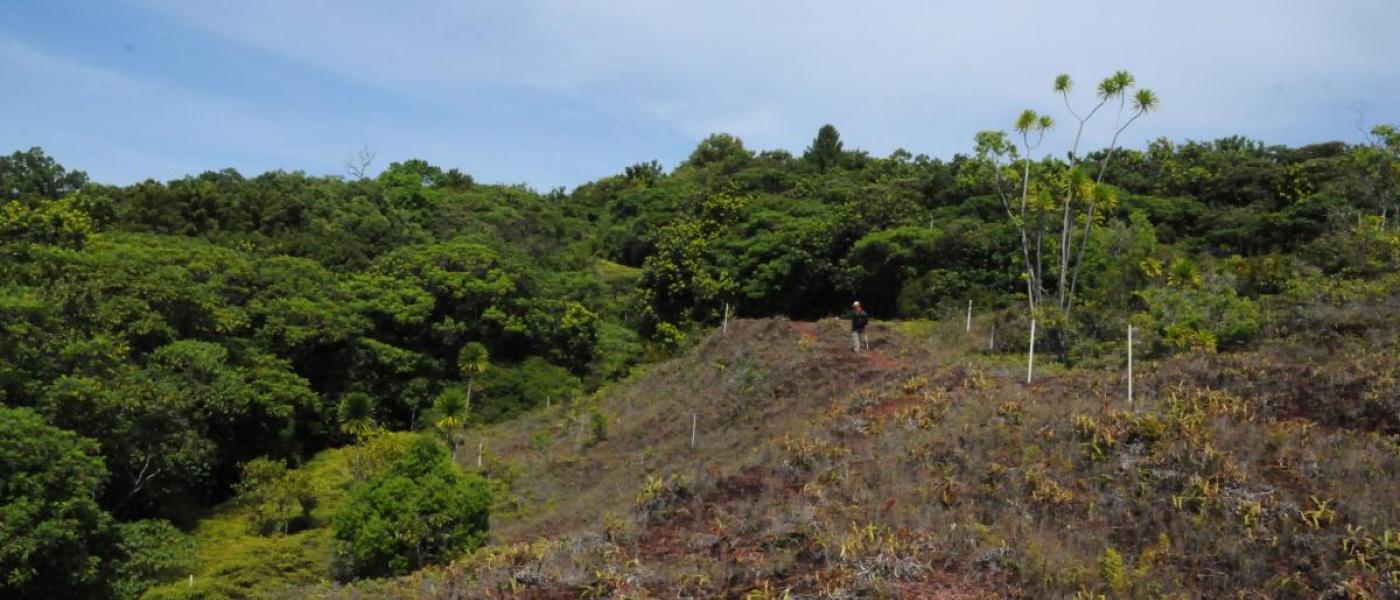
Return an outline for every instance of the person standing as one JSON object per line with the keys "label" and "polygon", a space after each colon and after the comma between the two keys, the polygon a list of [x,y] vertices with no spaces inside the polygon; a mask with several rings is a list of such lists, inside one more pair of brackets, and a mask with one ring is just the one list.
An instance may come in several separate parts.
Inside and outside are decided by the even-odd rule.
{"label": "person standing", "polygon": [[869,314],[862,307],[860,301],[855,301],[852,306],[852,309],[846,313],[845,318],[851,320],[852,327],[853,351],[859,352],[863,343],[868,351],[869,343],[865,331],[867,325],[869,321]]}

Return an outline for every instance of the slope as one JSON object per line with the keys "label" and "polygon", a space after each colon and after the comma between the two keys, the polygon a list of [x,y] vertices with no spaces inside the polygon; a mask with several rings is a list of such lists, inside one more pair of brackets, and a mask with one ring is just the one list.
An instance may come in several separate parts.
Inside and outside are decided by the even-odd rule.
{"label": "slope", "polygon": [[[1394,596],[1400,561],[1400,448],[1393,430],[1397,364],[1392,352],[1360,346],[1344,352],[1307,352],[1283,346],[1229,355],[1190,355],[1144,366],[1136,404],[1126,404],[1120,372],[1052,372],[1025,386],[1023,364],[972,352],[973,339],[956,326],[900,323],[875,325],[872,352],[853,355],[841,322],[798,323],[779,319],[734,322],[727,335],[712,334],[684,356],[650,369],[592,398],[472,433],[469,448],[481,444],[480,468],[502,485],[490,546],[449,566],[397,580],[315,590],[330,596],[574,598],[578,597],[876,597],[943,598],[1068,596],[1189,597],[1261,593],[1276,597],[1309,597],[1325,591]],[[1360,406],[1352,418],[1330,418],[1329,406]],[[1317,390],[1315,407],[1299,406],[1299,389]],[[464,466],[477,469],[477,454],[468,452]]]}

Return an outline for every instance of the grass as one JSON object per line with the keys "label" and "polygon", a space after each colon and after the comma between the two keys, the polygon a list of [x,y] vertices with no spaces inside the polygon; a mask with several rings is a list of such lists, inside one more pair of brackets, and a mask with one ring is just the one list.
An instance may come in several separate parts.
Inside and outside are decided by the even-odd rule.
{"label": "grass", "polygon": [[594,264],[594,270],[604,282],[615,289],[632,289],[635,283],[640,279],[641,269],[624,265],[603,259],[597,259]]}
{"label": "grass", "polygon": [[[230,502],[200,522],[192,533],[196,546],[195,570],[189,574],[194,577],[175,581],[148,591],[144,597],[150,599],[198,598],[205,599],[298,597],[291,591],[300,586],[329,582],[335,574],[335,541],[329,524],[355,481],[352,469],[355,449],[349,447],[323,451],[298,469],[308,475],[317,500],[310,528],[286,535],[257,535],[251,517],[235,503]],[[391,433],[380,436],[363,450],[362,460],[373,461],[371,468],[384,463],[415,434]]]}

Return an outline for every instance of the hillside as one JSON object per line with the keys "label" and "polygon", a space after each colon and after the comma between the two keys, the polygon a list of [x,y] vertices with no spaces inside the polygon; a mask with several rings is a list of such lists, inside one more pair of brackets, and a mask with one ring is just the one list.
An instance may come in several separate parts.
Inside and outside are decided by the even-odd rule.
{"label": "hillside", "polygon": [[[842,323],[763,319],[732,322],[727,335],[712,333],[682,357],[654,366],[585,402],[543,410],[467,435],[484,446],[481,471],[509,486],[492,521],[491,545],[442,569],[430,569],[401,580],[317,589],[328,597],[501,598],[646,597],[834,597],[977,598],[990,597],[1220,597],[1257,594],[1275,597],[1396,597],[1400,564],[1400,447],[1393,436],[1400,361],[1366,343],[1328,354],[1281,346],[1238,355],[1188,355],[1148,364],[1138,372],[1136,403],[1127,405],[1122,372],[1056,369],[1024,384],[1024,365],[974,351],[989,332],[921,322],[876,324],[870,352],[852,355]],[[468,452],[463,466],[476,470],[476,452]],[[1324,391],[1335,397],[1325,405],[1314,400]],[[695,448],[690,447],[692,414],[696,424]]]}
{"label": "hillside", "polygon": [[[231,169],[119,186],[91,182],[36,148],[0,156],[0,536],[0,595],[9,598],[266,597],[333,585],[408,593],[396,576],[485,595],[936,595],[1172,597],[1394,595],[1398,345],[1400,337],[1400,128],[1376,124],[1364,142],[1279,146],[1235,136],[1206,141],[1156,139],[1139,148],[1031,148],[1026,135],[1054,120],[1027,110],[1010,131],[979,131],[968,152],[944,160],[897,149],[885,158],[844,146],[834,125],[822,126],[808,151],[754,150],[729,133],[709,135],[674,169],[649,161],[564,191],[481,183],[463,171],[410,159],[349,177],[276,171],[247,176]],[[879,322],[871,354],[851,356],[837,315],[859,298]],[[1137,121],[1156,101],[1123,70],[1098,85]],[[1125,400],[1124,333],[1135,331],[1138,401]],[[1031,323],[1038,323],[1036,381],[1023,383]],[[970,338],[959,326],[969,305],[979,324]]]}

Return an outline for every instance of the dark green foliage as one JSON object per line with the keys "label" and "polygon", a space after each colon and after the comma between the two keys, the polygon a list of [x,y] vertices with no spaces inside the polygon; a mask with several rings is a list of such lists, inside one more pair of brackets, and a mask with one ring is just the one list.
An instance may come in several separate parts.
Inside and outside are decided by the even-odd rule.
{"label": "dark green foliage", "polygon": [[420,437],[413,443],[406,456],[392,465],[386,473],[376,476],[355,489],[334,520],[335,536],[342,541],[350,575],[374,577],[405,574],[429,564],[440,564],[484,542],[491,496],[489,484],[478,475],[461,473],[449,460],[447,452],[432,438]]}
{"label": "dark green foliage", "polygon": [[168,521],[158,520],[141,520],[118,525],[120,560],[113,577],[113,595],[117,598],[135,600],[155,584],[176,579],[191,570],[194,565],[194,545],[191,539]]}
{"label": "dark green foliage", "polygon": [[579,396],[583,390],[582,382],[567,370],[552,364],[542,358],[532,357],[513,367],[497,366],[490,368],[479,382],[479,392],[473,412],[490,421],[502,420],[536,407],[544,407],[547,401],[560,402]]}
{"label": "dark green foliage", "polygon": [[0,201],[37,199],[41,198],[56,199],[81,189],[87,182],[87,175],[81,171],[69,171],[45,154],[41,148],[35,147],[25,151],[17,151],[7,156],[0,156]]}
{"label": "dark green foliage", "polygon": [[842,144],[839,134],[833,125],[827,124],[819,128],[818,135],[807,149],[803,156],[803,160],[810,163],[820,172],[824,172],[835,166],[840,165],[843,157]]}
{"label": "dark green foliage", "polygon": [[35,412],[0,406],[0,591],[5,597],[22,598],[99,597],[106,584],[103,573],[115,536],[112,519],[95,500],[108,474],[93,442],[49,425]]}

